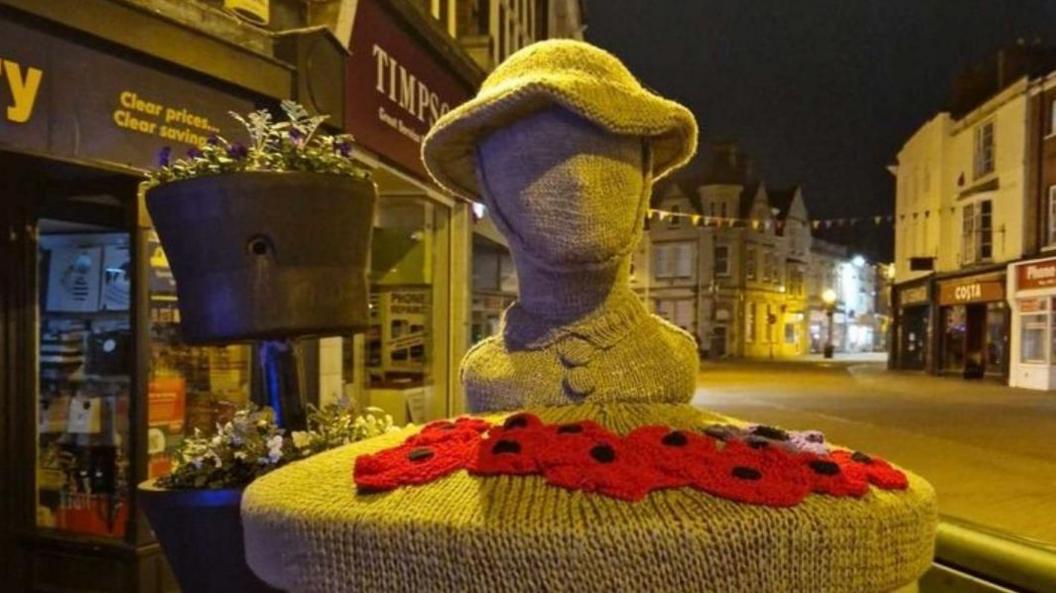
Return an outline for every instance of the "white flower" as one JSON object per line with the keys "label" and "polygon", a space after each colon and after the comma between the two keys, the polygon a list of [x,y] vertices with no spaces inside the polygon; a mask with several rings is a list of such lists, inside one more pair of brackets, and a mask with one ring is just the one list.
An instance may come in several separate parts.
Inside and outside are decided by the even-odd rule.
{"label": "white flower", "polygon": [[244,461],[248,458],[247,454],[243,451],[236,451],[234,454],[234,458],[239,461]]}
{"label": "white flower", "polygon": [[219,447],[222,443],[222,439],[220,435],[219,434],[215,436],[214,436],[211,441],[211,445],[214,447]]}
{"label": "white flower", "polygon": [[277,463],[283,454],[282,451],[283,440],[281,435],[275,435],[267,440],[268,454],[268,458],[272,464]]}
{"label": "white flower", "polygon": [[311,434],[307,431],[292,431],[291,438],[294,446],[298,449],[302,449],[310,445],[311,439]]}
{"label": "white flower", "polygon": [[202,457],[194,457],[189,460],[189,461],[195,468],[196,469],[201,469],[203,462],[203,461]]}

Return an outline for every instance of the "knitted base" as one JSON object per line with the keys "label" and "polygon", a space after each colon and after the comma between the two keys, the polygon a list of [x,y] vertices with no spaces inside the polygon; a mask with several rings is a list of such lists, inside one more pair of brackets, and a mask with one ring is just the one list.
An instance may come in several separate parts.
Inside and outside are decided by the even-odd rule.
{"label": "knitted base", "polygon": [[[462,470],[432,483],[371,495],[357,495],[351,469],[357,456],[394,446],[413,434],[413,428],[354,444],[284,467],[253,482],[242,498],[247,560],[256,573],[274,586],[297,592],[629,591],[702,591],[718,593],[887,593],[918,578],[930,566],[937,515],[933,489],[911,473],[908,491],[873,490],[860,499],[812,495],[794,508],[773,508],[739,504],[690,489],[658,490],[637,504],[549,486],[540,477],[502,476],[474,477]],[[573,405],[531,411],[550,423],[590,418],[623,435],[639,425],[658,424],[687,429],[731,420],[684,405]]]}

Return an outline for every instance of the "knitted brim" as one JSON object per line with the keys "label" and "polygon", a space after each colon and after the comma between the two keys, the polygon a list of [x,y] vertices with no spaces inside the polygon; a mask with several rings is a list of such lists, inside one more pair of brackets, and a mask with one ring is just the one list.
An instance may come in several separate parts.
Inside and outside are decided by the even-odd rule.
{"label": "knitted brim", "polygon": [[[921,479],[907,472],[910,487],[902,492],[874,489],[861,499],[812,494],[795,507],[779,508],[742,504],[687,488],[656,491],[638,504],[556,487],[537,476],[475,477],[462,470],[432,483],[368,495],[357,494],[351,471],[357,457],[403,443],[415,428],[360,442],[296,462],[262,477],[246,488],[242,506],[247,562],[260,577],[284,590],[373,593],[381,591],[453,593],[501,591],[722,591],[726,593],[793,591],[800,593],[887,593],[915,580],[930,566],[937,516],[933,489]],[[547,422],[569,422],[588,418],[624,435],[637,426],[653,424],[688,429],[731,420],[684,405],[625,404],[570,406],[532,410]]]}
{"label": "knitted brim", "polygon": [[[697,124],[691,112],[681,105],[646,91],[632,78],[611,80],[558,69],[551,71],[543,69],[519,72],[516,76],[486,83],[477,96],[441,117],[424,140],[422,150],[425,166],[438,184],[455,194],[472,199],[480,195],[475,174],[475,147],[488,134],[530,114],[552,105],[564,107],[614,134],[649,138],[653,155],[653,179],[659,179],[686,163],[695,154],[697,143]],[[563,40],[561,44],[583,51],[580,45]],[[615,59],[598,49],[592,47],[590,51]]]}

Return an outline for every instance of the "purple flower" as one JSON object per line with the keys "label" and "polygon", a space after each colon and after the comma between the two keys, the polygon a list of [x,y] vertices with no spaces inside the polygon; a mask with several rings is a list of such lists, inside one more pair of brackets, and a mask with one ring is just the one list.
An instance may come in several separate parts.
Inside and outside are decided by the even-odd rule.
{"label": "purple flower", "polygon": [[248,155],[248,151],[247,147],[237,142],[232,144],[228,147],[227,152],[228,156],[234,159],[239,160],[246,158]]}
{"label": "purple flower", "polygon": [[342,156],[346,158],[350,156],[351,152],[351,143],[347,141],[343,141],[335,145],[336,152]]}
{"label": "purple flower", "polygon": [[198,158],[202,156],[202,151],[197,148],[191,148],[187,150],[187,156],[192,159]]}
{"label": "purple flower", "polygon": [[300,130],[296,128],[291,128],[288,133],[291,140],[296,146],[301,146],[303,143],[305,137],[304,133]]}
{"label": "purple flower", "polygon": [[214,146],[218,145],[220,141],[218,136],[214,134],[208,137],[206,142],[210,145]]}
{"label": "purple flower", "polygon": [[157,159],[158,166],[162,167],[166,167],[170,165],[170,161],[172,150],[172,148],[168,146],[165,146],[158,152]]}

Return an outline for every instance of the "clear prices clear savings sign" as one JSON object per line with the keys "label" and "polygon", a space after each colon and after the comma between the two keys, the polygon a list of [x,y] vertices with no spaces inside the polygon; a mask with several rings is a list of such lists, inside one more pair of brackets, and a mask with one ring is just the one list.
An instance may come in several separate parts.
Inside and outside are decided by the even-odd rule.
{"label": "clear prices clear savings sign", "polygon": [[421,141],[435,122],[442,115],[471,97],[474,91],[446,66],[443,61],[394,11],[379,0],[358,0],[351,38],[348,72],[346,125],[357,143],[425,180],[429,177],[420,160]]}

